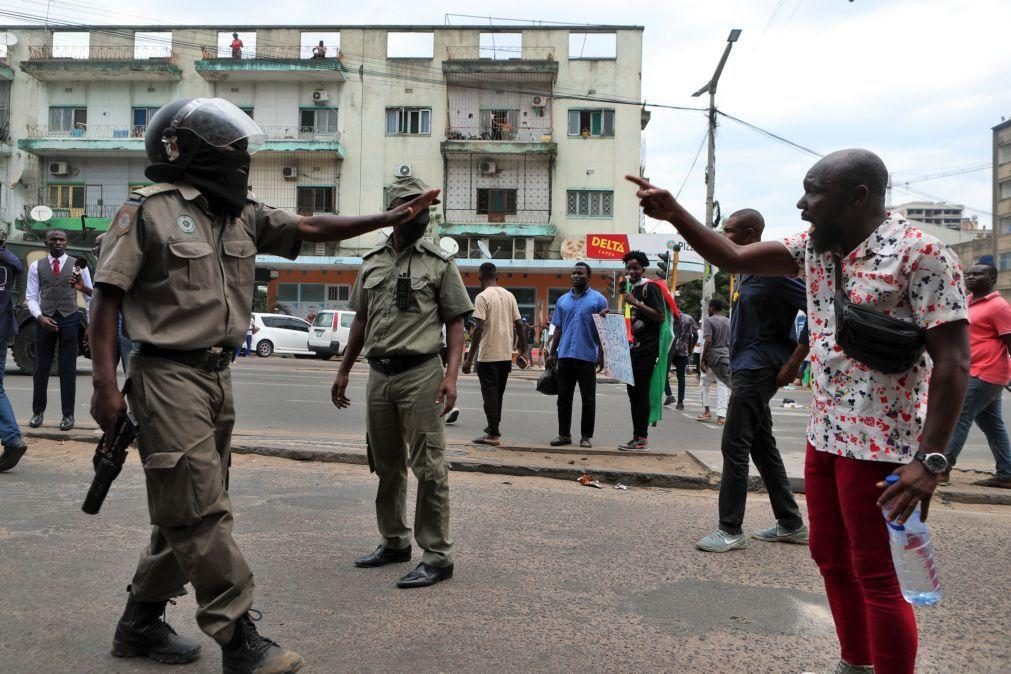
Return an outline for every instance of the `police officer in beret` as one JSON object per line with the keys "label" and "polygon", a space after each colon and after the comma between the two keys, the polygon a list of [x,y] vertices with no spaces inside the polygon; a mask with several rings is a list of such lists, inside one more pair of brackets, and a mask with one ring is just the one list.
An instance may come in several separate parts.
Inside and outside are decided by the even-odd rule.
{"label": "police officer in beret", "polygon": [[[449,529],[449,492],[443,417],[454,408],[464,335],[464,318],[474,310],[458,270],[449,255],[423,238],[430,220],[427,210],[396,226],[387,241],[364,256],[362,267],[352,290],[350,304],[356,312],[345,353],[332,390],[332,400],[339,410],[351,405],[347,393],[350,369],[361,352],[367,358],[370,369],[366,392],[367,441],[370,466],[379,478],[376,506],[380,543],[374,552],[355,561],[357,567],[375,567],[411,560],[411,534],[406,507],[408,464],[418,481],[413,534],[423,552],[420,564],[397,582],[399,588],[425,587],[453,577],[452,542]],[[428,192],[425,184],[418,177],[398,178],[387,193],[388,208],[395,209]],[[446,329],[448,351],[445,371],[439,357],[443,325]]]}
{"label": "police officer in beret", "polygon": [[295,259],[302,241],[337,241],[403,222],[427,211],[438,191],[423,192],[382,214],[360,217],[300,216],[259,203],[247,191],[251,153],[265,140],[263,132],[243,111],[222,98],[175,100],[159,110],[146,128],[145,145],[150,164],[144,172],[155,184],[133,192],[112,222],[101,249],[91,327],[93,378],[92,417],[109,433],[128,408],[116,381],[117,315],[122,309],[127,335],[139,345],[129,363],[125,391],[139,427],[138,446],[146,477],[152,535],[131,583],[126,608],[114,635],[113,656],[145,656],[163,663],[186,663],[199,657],[200,645],[175,633],[162,619],[167,602],[191,584],[196,592],[198,626],[221,645],[224,672],[294,672],[302,666],[302,657],[259,634],[253,622],[253,576],[232,535],[233,517],[225,482],[235,415],[229,366],[232,350],[244,340],[253,301],[255,255],[260,252]]}

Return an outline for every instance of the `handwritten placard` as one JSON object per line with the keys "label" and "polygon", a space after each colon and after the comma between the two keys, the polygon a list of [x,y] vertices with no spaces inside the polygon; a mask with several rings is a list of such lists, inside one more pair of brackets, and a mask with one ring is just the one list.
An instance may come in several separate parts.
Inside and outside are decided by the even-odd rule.
{"label": "handwritten placard", "polygon": [[604,353],[604,373],[608,376],[630,385],[634,385],[627,333],[624,317],[614,314],[609,314],[605,316],[595,315],[593,317]]}

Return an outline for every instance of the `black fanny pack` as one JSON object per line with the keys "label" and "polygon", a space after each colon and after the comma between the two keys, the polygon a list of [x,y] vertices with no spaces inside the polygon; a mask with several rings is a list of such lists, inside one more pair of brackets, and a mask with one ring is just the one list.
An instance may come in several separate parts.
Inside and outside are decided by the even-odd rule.
{"label": "black fanny pack", "polygon": [[886,374],[894,374],[907,371],[919,361],[926,344],[925,331],[914,323],[893,317],[867,306],[851,303],[844,289],[840,257],[834,256],[836,287],[834,304],[836,323],[836,342],[846,355]]}

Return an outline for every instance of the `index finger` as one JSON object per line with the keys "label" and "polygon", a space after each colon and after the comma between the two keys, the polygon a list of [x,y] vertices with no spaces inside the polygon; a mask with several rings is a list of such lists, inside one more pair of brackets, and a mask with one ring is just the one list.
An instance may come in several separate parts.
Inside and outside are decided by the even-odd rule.
{"label": "index finger", "polygon": [[625,175],[625,179],[639,186],[643,189],[657,189],[656,187],[647,181],[642,177],[629,174]]}

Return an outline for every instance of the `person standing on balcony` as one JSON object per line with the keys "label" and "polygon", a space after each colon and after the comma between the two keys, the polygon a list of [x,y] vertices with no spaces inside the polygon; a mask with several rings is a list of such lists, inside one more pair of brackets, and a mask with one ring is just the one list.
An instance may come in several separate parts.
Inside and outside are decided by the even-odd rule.
{"label": "person standing on balcony", "polygon": [[232,34],[233,39],[230,45],[231,51],[231,55],[233,59],[242,59],[242,50],[244,45],[241,39],[239,37],[237,32]]}
{"label": "person standing on balcony", "polygon": [[317,46],[314,47],[312,57],[314,59],[325,59],[326,57],[327,48],[325,45],[323,40],[320,40]]}
{"label": "person standing on balcony", "polygon": [[62,419],[59,425],[61,431],[73,429],[76,394],[76,361],[78,353],[78,339],[81,321],[77,298],[78,290],[90,297],[92,293],[92,283],[87,267],[81,267],[78,260],[66,254],[67,234],[61,230],[50,230],[45,237],[49,252],[48,256],[31,264],[27,275],[26,304],[37,322],[35,334],[36,354],[33,375],[33,415],[28,424],[33,429],[42,425],[48,400],[48,385],[55,348],[59,344],[59,373],[61,393]]}

